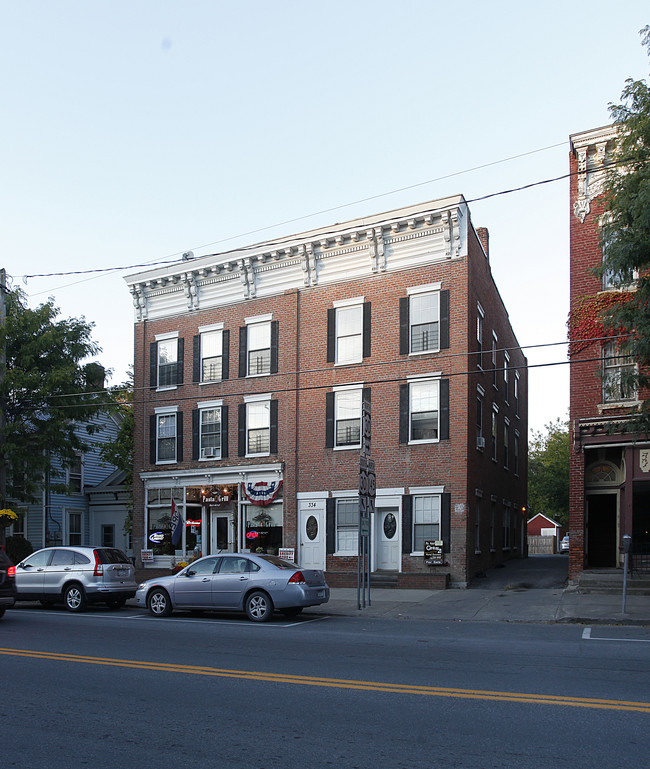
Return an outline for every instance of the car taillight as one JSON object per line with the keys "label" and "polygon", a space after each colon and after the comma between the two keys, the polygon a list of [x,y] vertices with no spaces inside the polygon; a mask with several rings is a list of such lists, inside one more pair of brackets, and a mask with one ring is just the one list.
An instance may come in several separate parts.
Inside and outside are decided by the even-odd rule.
{"label": "car taillight", "polygon": [[98,554],[95,550],[94,552],[95,564],[94,572],[94,576],[98,577],[99,576],[103,576],[103,564],[100,562]]}
{"label": "car taillight", "polygon": [[302,572],[298,571],[292,575],[292,577],[288,580],[289,584],[305,584],[306,581]]}
{"label": "car taillight", "polygon": [[7,571],[7,575],[10,577],[15,577],[16,573],[16,567],[14,566],[9,566]]}

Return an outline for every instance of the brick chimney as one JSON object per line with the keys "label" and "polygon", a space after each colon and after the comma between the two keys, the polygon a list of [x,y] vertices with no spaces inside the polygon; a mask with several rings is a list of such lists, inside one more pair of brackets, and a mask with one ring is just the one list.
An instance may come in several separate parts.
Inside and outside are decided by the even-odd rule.
{"label": "brick chimney", "polygon": [[477,230],[477,234],[483,248],[489,261],[489,233],[487,228],[483,227],[479,227]]}

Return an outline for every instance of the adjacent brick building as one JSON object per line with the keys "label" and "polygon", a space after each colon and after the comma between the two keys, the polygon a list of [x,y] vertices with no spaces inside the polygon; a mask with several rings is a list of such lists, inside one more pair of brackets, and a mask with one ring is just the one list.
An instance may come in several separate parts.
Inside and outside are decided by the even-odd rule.
{"label": "adjacent brick building", "polygon": [[612,125],[572,135],[570,155],[571,184],[570,201],[570,288],[573,340],[570,347],[570,417],[573,445],[570,470],[570,579],[574,582],[585,568],[619,568],[623,562],[623,535],[630,534],[638,547],[647,542],[650,523],[650,444],[645,436],[630,434],[625,428],[628,417],[648,395],[647,391],[640,393],[625,384],[625,370],[634,367],[634,361],[618,354],[616,341],[603,336],[593,339],[586,331],[587,321],[608,304],[624,298],[620,289],[613,286],[610,275],[596,277],[591,270],[602,263],[601,231],[604,219],[603,183],[606,167],[616,143],[617,129]]}
{"label": "adjacent brick building", "polygon": [[[476,573],[525,552],[527,488],[527,366],[490,271],[487,230],[474,230],[463,196],[455,196],[135,274],[126,278],[135,303],[135,433],[134,546],[159,566],[179,557],[222,550],[292,548],[301,565],[326,569],[330,585],[356,584],[359,525],[359,469],[363,400],[370,402],[372,455],[376,469],[376,512],[370,517],[371,572],[392,575],[397,585],[414,586],[466,585]],[[443,565],[427,566],[424,561],[424,541],[443,542]],[[172,546],[170,520],[175,506],[186,521],[182,541]]]}

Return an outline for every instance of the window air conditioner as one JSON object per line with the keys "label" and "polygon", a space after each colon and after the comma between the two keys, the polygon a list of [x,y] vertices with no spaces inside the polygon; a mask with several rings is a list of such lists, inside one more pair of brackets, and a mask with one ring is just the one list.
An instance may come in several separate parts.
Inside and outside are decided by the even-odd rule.
{"label": "window air conditioner", "polygon": [[219,452],[217,448],[211,447],[206,447],[201,449],[201,458],[213,458],[218,457]]}
{"label": "window air conditioner", "polygon": [[482,450],[485,448],[485,438],[481,436],[479,436],[476,441],[476,445],[477,449]]}

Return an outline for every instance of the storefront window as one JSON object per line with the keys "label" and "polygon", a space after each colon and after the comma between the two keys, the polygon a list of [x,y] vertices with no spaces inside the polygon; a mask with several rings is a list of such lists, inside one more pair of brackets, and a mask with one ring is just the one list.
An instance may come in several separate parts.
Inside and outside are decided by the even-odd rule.
{"label": "storefront window", "polygon": [[277,550],[282,546],[282,538],[283,506],[281,502],[265,506],[259,506],[250,504],[244,505],[244,516],[246,523],[246,530],[245,534],[246,540],[245,547],[254,552],[260,551],[266,553],[277,554]]}
{"label": "storefront window", "polygon": [[148,510],[147,547],[153,550],[154,555],[173,555],[176,549],[173,545],[171,537],[172,533],[171,525],[172,513],[171,503],[173,498],[175,505],[183,511],[183,488],[149,489],[147,494]]}

